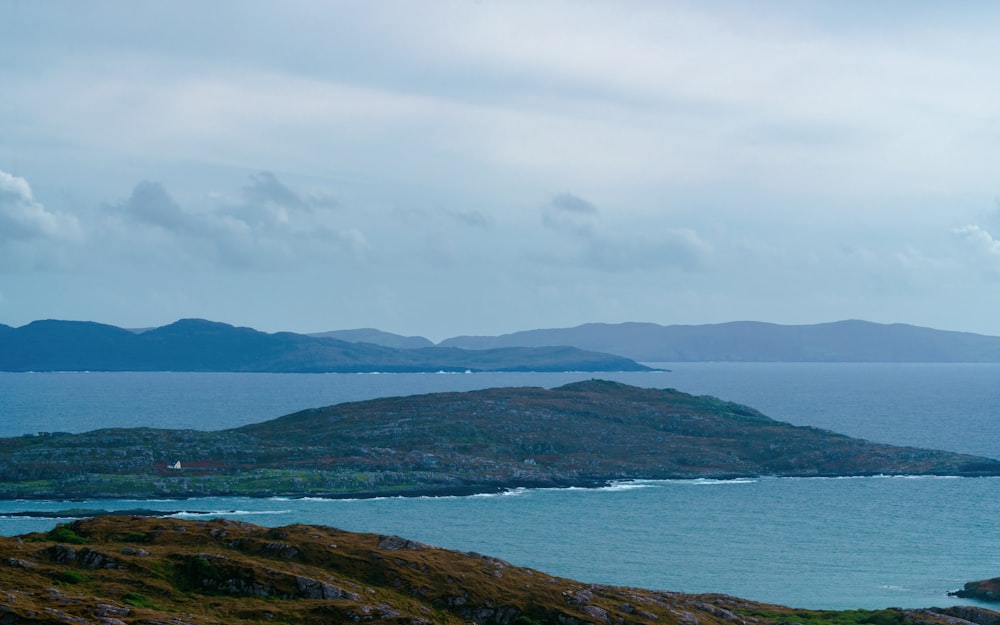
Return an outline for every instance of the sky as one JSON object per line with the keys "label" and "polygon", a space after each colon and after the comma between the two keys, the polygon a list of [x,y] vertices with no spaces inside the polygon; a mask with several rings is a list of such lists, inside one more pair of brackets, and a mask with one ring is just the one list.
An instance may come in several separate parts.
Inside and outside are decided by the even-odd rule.
{"label": "sky", "polygon": [[798,325],[856,318],[1000,335],[1000,4],[989,2],[742,0],[712,2],[547,0],[309,1],[157,1],[0,0],[0,323],[15,326],[46,318],[96,321],[139,329],[196,316],[267,331],[310,332],[365,327],[432,338],[627,321],[684,324],[755,320]]}

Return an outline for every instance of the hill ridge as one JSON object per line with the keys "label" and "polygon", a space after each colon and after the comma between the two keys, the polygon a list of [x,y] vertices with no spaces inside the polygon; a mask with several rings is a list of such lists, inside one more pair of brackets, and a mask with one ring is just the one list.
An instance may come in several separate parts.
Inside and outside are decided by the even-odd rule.
{"label": "hill ridge", "polygon": [[0,331],[0,371],[197,371],[318,373],[323,372],[550,371],[641,371],[650,369],[627,358],[565,346],[541,348],[517,347],[473,351],[452,347],[429,347],[406,349],[284,332],[270,334],[250,328],[188,317],[167,325],[138,332],[90,321],[38,320],[21,327]]}
{"label": "hill ridge", "polygon": [[1000,362],[1000,337],[957,331],[941,330],[902,323],[883,324],[853,319],[818,324],[786,325],[756,321],[735,321],[713,324],[691,325],[662,325],[646,322],[590,323],[568,328],[527,330],[496,336],[459,336],[443,340],[439,345],[478,349],[515,346],[566,345],[618,354],[642,362],[722,361],[771,362]]}
{"label": "hill ridge", "polygon": [[1000,475],[1000,461],[963,454],[874,443],[823,430],[776,421],[750,407],[709,396],[695,396],[672,389],[651,389],[592,379],[549,390],[537,387],[501,388],[384,398],[309,409],[259,423],[216,432],[118,428],[84,433],[0,439],[0,498],[177,497],[225,495],[359,497],[366,496],[460,494],[496,491],[515,487],[594,486],[618,480],[774,476],[921,475]]}

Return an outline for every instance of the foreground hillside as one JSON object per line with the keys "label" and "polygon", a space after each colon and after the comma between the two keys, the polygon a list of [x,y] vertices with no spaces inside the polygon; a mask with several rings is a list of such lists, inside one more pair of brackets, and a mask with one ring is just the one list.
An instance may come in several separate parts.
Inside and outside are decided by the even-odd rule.
{"label": "foreground hillside", "polygon": [[197,319],[185,319],[166,326],[138,332],[99,323],[55,320],[37,321],[19,328],[0,325],[0,371],[210,371],[233,372],[374,372],[497,371],[636,371],[649,369],[624,357],[585,351],[574,347],[506,348],[478,351],[447,347],[404,349],[285,332],[270,334],[248,328]]}
{"label": "foreground hillside", "polygon": [[663,625],[777,625],[783,623],[854,625],[992,625],[1000,614],[973,607],[938,609],[823,612],[774,606],[722,595],[695,595],[590,584],[554,577],[484,555],[443,550],[394,536],[350,533],[327,527],[297,525],[269,529],[230,520],[190,521],[128,517],[98,517],[55,528],[47,533],[0,539],[0,623],[195,625],[246,623],[331,623],[372,622],[405,624],[594,625],[658,624]]}
{"label": "foreground hillside", "polygon": [[789,325],[744,321],[717,324],[664,326],[652,323],[588,324],[570,328],[528,330],[499,336],[466,336],[447,339],[439,345],[469,349],[563,345],[616,354],[644,362],[719,361],[758,362],[1000,362],[1000,337],[941,330],[902,324],[880,324],[857,320],[805,325]]}
{"label": "foreground hillside", "polygon": [[59,434],[0,439],[0,498],[137,497],[219,495],[318,495],[435,494],[481,492],[517,486],[593,485],[613,480],[716,477],[905,474],[966,475],[1000,475],[999,461],[954,453],[877,444],[822,430],[775,421],[751,408],[705,396],[694,396],[673,390],[646,389],[594,379],[557,388],[505,388],[380,399],[307,410],[266,422],[223,431],[108,429],[75,435]]}

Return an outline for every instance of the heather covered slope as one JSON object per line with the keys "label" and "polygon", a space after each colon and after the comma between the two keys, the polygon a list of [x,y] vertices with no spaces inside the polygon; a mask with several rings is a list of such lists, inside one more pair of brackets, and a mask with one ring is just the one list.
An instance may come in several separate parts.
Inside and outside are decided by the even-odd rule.
{"label": "heather covered slope", "polygon": [[[78,434],[0,439],[0,496],[8,498],[193,496],[198,495],[313,495],[438,494],[480,492],[518,486],[592,485],[612,480],[776,475],[791,476],[897,474],[1000,475],[1000,461],[947,452],[877,444],[814,428],[799,427],[770,419],[752,408],[706,396],[694,396],[674,390],[646,389],[594,379],[557,388],[506,388],[379,399],[308,410],[266,422],[225,431],[114,429]],[[167,468],[179,460],[181,469]]]}
{"label": "heather covered slope", "polygon": [[590,584],[552,576],[484,555],[444,550],[393,536],[351,533],[327,527],[296,525],[269,529],[229,520],[193,521],[128,517],[95,517],[43,533],[0,539],[0,623],[54,624],[61,623],[212,625],[243,623],[348,623],[366,621],[414,625],[479,623],[483,625],[624,625],[654,623],[661,625],[775,625],[782,623],[865,625],[986,625],[999,614],[976,608],[823,612],[774,606],[723,595],[697,595]]}
{"label": "heather covered slope", "polygon": [[261,438],[280,438],[297,449],[331,449],[329,441],[337,441],[335,450],[379,444],[384,453],[442,467],[450,460],[479,459],[505,466],[519,465],[518,472],[552,473],[568,478],[602,479],[766,475],[827,475],[891,473],[928,473],[963,474],[1000,471],[1000,462],[951,453],[881,445],[809,427],[799,427],[776,421],[749,407],[707,396],[695,396],[670,389],[645,389],[610,381],[592,380],[548,390],[540,388],[504,388],[462,393],[442,393],[344,404],[302,412],[237,430]]}

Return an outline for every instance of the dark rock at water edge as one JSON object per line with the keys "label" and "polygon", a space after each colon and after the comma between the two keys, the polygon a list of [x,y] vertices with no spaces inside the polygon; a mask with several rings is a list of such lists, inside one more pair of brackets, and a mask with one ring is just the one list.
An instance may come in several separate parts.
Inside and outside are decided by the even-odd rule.
{"label": "dark rock at water edge", "polygon": [[1000,577],[985,580],[975,581],[966,583],[962,589],[948,593],[949,595],[991,602],[1000,602]]}

